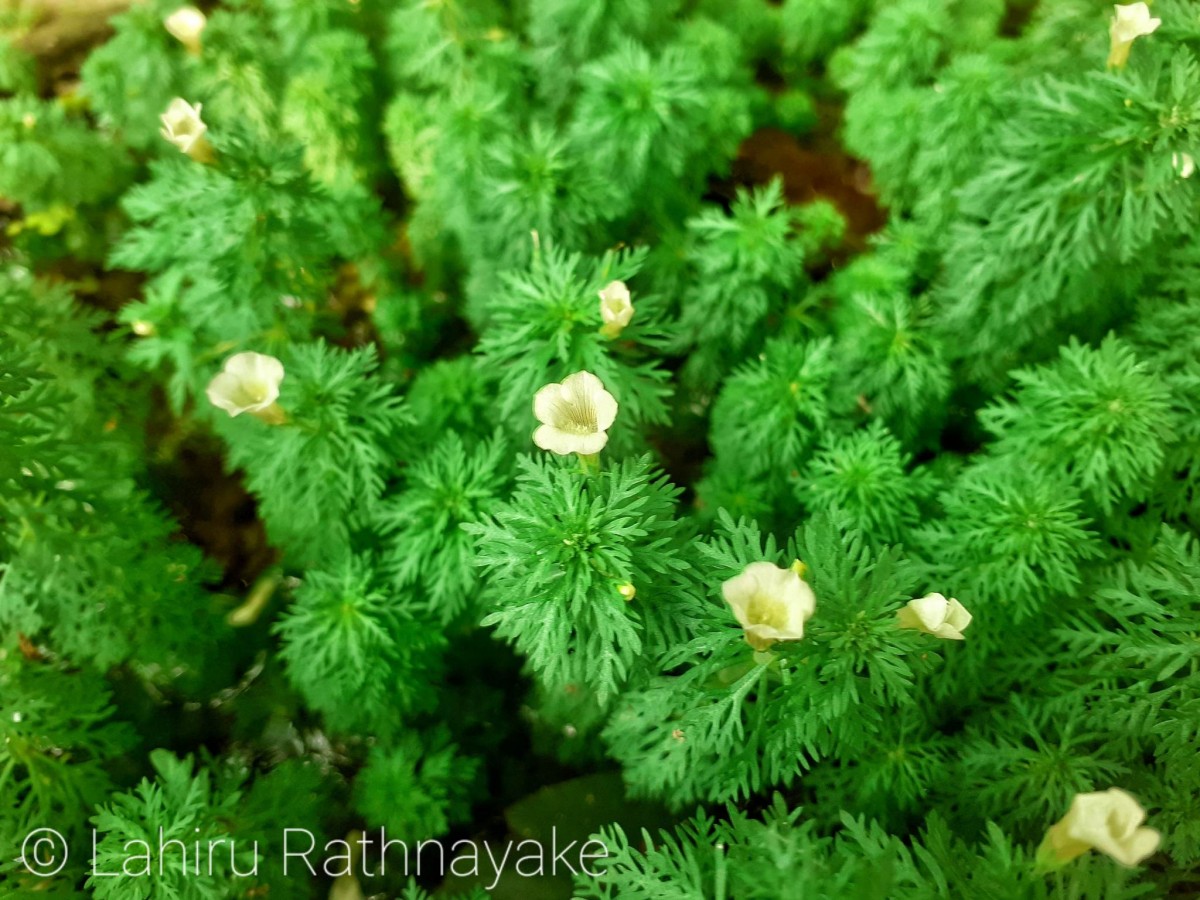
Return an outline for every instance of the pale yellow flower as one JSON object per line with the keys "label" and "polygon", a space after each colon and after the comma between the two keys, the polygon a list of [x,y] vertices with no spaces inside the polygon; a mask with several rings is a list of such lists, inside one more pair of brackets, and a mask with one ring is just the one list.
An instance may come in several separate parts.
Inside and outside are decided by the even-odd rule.
{"label": "pale yellow flower", "polygon": [[534,433],[533,440],[538,447],[560,455],[579,454],[587,457],[598,453],[608,442],[607,430],[614,423],[618,408],[617,401],[604,387],[599,378],[586,370],[569,375],[563,382],[546,385],[537,392],[533,402],[534,412],[541,425]]}
{"label": "pale yellow flower", "polygon": [[162,125],[161,134],[166,140],[193,159],[199,162],[209,162],[212,158],[212,149],[205,135],[208,126],[201,119],[202,104],[192,105],[182,98],[174,98],[161,118]]}
{"label": "pale yellow flower", "polygon": [[1189,179],[1195,171],[1196,165],[1192,155],[1185,153],[1172,153],[1172,166],[1181,179]]}
{"label": "pale yellow flower", "polygon": [[798,564],[789,569],[781,568],[769,562],[756,562],[747,565],[742,572],[722,584],[722,594],[744,631],[746,640],[755,650],[765,650],[778,641],[795,641],[803,638],[805,623],[815,612],[815,596],[813,590],[801,576],[802,564]]}
{"label": "pale yellow flower", "polygon": [[242,352],[227,359],[222,370],[211,380],[205,392],[209,400],[214,406],[226,411],[232,418],[247,412],[276,425],[283,420],[283,414],[276,402],[279,395],[279,386],[284,377],[284,368],[281,362],[274,357],[253,352]]}
{"label": "pale yellow flower", "polygon": [[1039,852],[1039,858],[1053,866],[1063,864],[1094,848],[1126,866],[1134,866],[1153,854],[1159,846],[1161,836],[1157,830],[1141,826],[1147,816],[1134,797],[1119,788],[1111,788],[1106,791],[1080,794],[1075,796],[1065,817],[1049,829]]}
{"label": "pale yellow flower", "polygon": [[201,52],[201,35],[208,22],[203,12],[193,6],[184,6],[176,10],[164,19],[164,25],[167,31],[184,45],[190,53],[197,55]]}
{"label": "pale yellow flower", "polygon": [[1144,2],[1114,6],[1115,14],[1110,27],[1110,52],[1107,65],[1116,68],[1122,67],[1127,63],[1133,42],[1139,37],[1151,34],[1161,25],[1161,19],[1151,17],[1148,5]]}
{"label": "pale yellow flower", "polygon": [[603,322],[601,333],[607,338],[616,338],[632,319],[634,312],[630,291],[623,281],[616,280],[611,282],[599,292],[601,317]]}
{"label": "pale yellow flower", "polygon": [[921,598],[912,600],[898,612],[899,627],[915,629],[943,639],[964,640],[963,632],[972,621],[972,616],[958,600],[952,598],[948,599],[939,593],[933,593]]}

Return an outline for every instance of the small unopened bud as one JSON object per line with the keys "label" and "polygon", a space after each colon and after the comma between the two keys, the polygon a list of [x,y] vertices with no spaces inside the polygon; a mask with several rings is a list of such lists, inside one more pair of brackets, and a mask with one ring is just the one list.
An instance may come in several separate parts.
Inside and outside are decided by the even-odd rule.
{"label": "small unopened bud", "polygon": [[602,324],[601,335],[611,339],[616,338],[630,322],[634,313],[630,291],[623,281],[616,280],[611,282],[599,293]]}
{"label": "small unopened bud", "polygon": [[169,33],[183,44],[191,55],[199,55],[201,51],[201,35],[207,24],[207,19],[203,12],[193,6],[183,6],[164,19],[164,26]]}
{"label": "small unopened bud", "polygon": [[973,617],[957,599],[952,598],[948,599],[939,593],[934,593],[921,598],[912,600],[898,612],[897,619],[899,628],[913,629],[943,639],[956,640],[964,640],[963,633],[970,624]]}

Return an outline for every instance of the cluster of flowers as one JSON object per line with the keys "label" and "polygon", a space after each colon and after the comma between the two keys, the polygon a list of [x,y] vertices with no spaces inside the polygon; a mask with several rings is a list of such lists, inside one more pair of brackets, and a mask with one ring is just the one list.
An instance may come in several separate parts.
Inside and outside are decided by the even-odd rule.
{"label": "cluster of flowers", "polygon": [[[1116,787],[1106,791],[1076,795],[1066,816],[1049,829],[1037,859],[1044,869],[1058,868],[1093,848],[1128,866],[1135,865],[1156,851],[1161,837],[1157,831],[1141,826],[1147,816],[1134,797]],[[798,560],[786,569],[766,560],[752,563],[722,585],[723,596],[753,650],[764,653],[777,643],[802,640],[805,624],[816,611],[816,595],[804,577],[807,567]],[[607,430],[616,419],[619,404],[594,374],[584,371],[542,388],[534,398],[534,411],[541,424],[533,436],[537,446],[559,454],[596,455],[607,443]],[[933,593],[910,602],[897,613],[897,626],[948,640],[962,640],[973,615],[956,599]]]}
{"label": "cluster of flowers", "polygon": [[[212,148],[205,136],[208,127],[201,119],[202,104],[192,105],[184,99],[176,97],[161,117],[163,138],[197,162],[207,163],[213,160]],[[207,19],[204,13],[195,7],[187,6],[178,9],[164,19],[164,28],[184,46],[191,55],[199,56],[201,52],[201,36],[207,25]]]}
{"label": "cluster of flowers", "polygon": [[[595,456],[606,446],[608,430],[615,421],[618,403],[594,374],[581,370],[558,383],[546,385],[535,394],[534,411],[541,425],[533,436],[536,446],[561,455]],[[269,355],[249,351],[236,354],[226,360],[221,371],[209,383],[206,393],[210,403],[234,417],[247,412],[271,424],[280,424],[287,419],[277,401],[285,372],[282,361]],[[628,287],[622,281],[613,281],[599,292],[600,301],[601,335],[615,339],[632,320],[634,309]]]}
{"label": "cluster of flowers", "polygon": [[[1056,869],[1094,848],[1126,866],[1136,865],[1155,852],[1161,840],[1158,832],[1142,825],[1147,815],[1133,796],[1115,787],[1102,792],[1076,794],[1066,815],[1049,829],[1038,852],[1038,865],[1046,870]],[[749,646],[764,655],[776,644],[803,640],[805,623],[816,613],[816,595],[804,576],[808,568],[798,559],[787,569],[768,561],[752,562],[722,585],[722,593]],[[532,441],[544,451],[594,460],[608,443],[608,431],[616,421],[619,403],[595,374],[581,370],[535,392],[532,409],[539,423]],[[285,368],[278,358],[255,352],[241,352],[229,358],[205,391],[210,402],[233,417],[248,413],[268,424],[281,425],[288,420],[278,401]],[[957,599],[934,593],[911,600],[897,612],[897,627],[948,640],[962,640],[973,616]],[[176,97],[162,117],[163,137],[197,162],[213,161],[200,106]],[[1125,67],[1135,39],[1155,32],[1162,20],[1152,17],[1146,2],[1116,6],[1110,29],[1109,67]],[[615,280],[599,292],[600,334],[615,340],[634,317],[634,308],[628,286]],[[166,29],[194,55],[199,55],[206,18],[197,8],[183,7],[164,20]],[[1186,153],[1173,156],[1172,165],[1183,179],[1192,176],[1196,164]],[[631,601],[636,594],[632,585],[622,585],[619,592]]]}
{"label": "cluster of flowers", "polygon": [[[1093,848],[1102,851],[1124,865],[1133,866],[1155,852],[1161,838],[1157,831],[1141,826],[1147,815],[1132,796],[1116,787],[1106,791],[1076,795],[1066,816],[1049,829],[1038,855],[1039,864],[1047,869],[1059,867]],[[779,642],[801,641],[805,624],[816,611],[816,595],[804,577],[807,567],[798,560],[786,569],[767,561],[752,562],[722,585],[723,596],[751,648],[763,654]],[[617,419],[618,403],[593,373],[581,371],[537,391],[533,406],[540,425],[532,437],[537,446],[558,454],[594,458],[607,444],[607,431]],[[287,421],[277,402],[285,368],[277,358],[254,352],[243,352],[230,357],[206,389],[209,402],[233,417],[248,413],[271,425]],[[933,593],[910,601],[897,614],[897,626],[948,640],[962,640],[973,615],[956,599]],[[630,601],[635,595],[633,585],[622,585],[619,590]]]}
{"label": "cluster of flowers", "polygon": [[[1106,791],[1075,795],[1067,815],[1048,830],[1038,854],[1038,863],[1045,869],[1056,868],[1093,849],[1103,852],[1123,865],[1134,866],[1154,853],[1162,839],[1158,831],[1142,825],[1147,815],[1135,798],[1123,790],[1114,787]],[[1133,43],[1137,38],[1151,34],[1161,25],[1161,19],[1152,17],[1146,2],[1114,6],[1115,14],[1110,27],[1110,48],[1108,66],[1119,69],[1127,63]],[[1173,154],[1172,165],[1181,178],[1188,178],[1195,172],[1195,162],[1189,154]]]}
{"label": "cluster of flowers", "polygon": [[[163,137],[184,153],[199,162],[207,163],[213,160],[212,148],[205,137],[207,127],[201,118],[202,103],[192,104],[182,98],[175,98],[161,117]],[[1154,33],[1161,24],[1161,19],[1151,16],[1147,2],[1114,6],[1115,13],[1110,26],[1110,46],[1108,66],[1115,69],[1123,68],[1127,64],[1135,39]],[[165,29],[184,45],[190,54],[197,56],[201,54],[201,36],[208,22],[204,13],[195,7],[186,6],[178,9],[164,20]],[[605,326],[601,332],[609,337],[616,337],[632,315],[628,292],[623,283],[614,281],[602,294]],[[1181,178],[1188,178],[1195,172],[1195,162],[1189,154],[1172,154],[1172,165]]]}
{"label": "cluster of flowers", "polygon": [[[1125,865],[1135,865],[1156,851],[1160,838],[1158,831],[1141,826],[1147,815],[1134,798],[1116,787],[1106,791],[1076,795],[1066,817],[1049,829],[1038,855],[1039,866],[1057,868],[1091,849],[1098,849]],[[803,640],[805,624],[816,612],[816,594],[804,577],[808,568],[798,559],[787,569],[768,561],[752,562],[722,585],[722,594],[748,643],[758,653],[766,653],[777,643]],[[582,370],[536,391],[532,407],[539,424],[532,437],[536,446],[559,455],[575,455],[593,461],[608,442],[608,431],[616,420],[619,404],[595,374]],[[229,358],[205,391],[210,402],[233,417],[248,413],[271,425],[288,421],[278,402],[285,367],[274,356],[244,351]],[[957,599],[932,593],[909,601],[897,614],[897,626],[946,640],[962,640],[973,616]],[[600,292],[601,333],[612,339],[632,320],[633,306],[627,285],[614,281]],[[636,596],[633,585],[623,585],[618,589],[628,601]]]}

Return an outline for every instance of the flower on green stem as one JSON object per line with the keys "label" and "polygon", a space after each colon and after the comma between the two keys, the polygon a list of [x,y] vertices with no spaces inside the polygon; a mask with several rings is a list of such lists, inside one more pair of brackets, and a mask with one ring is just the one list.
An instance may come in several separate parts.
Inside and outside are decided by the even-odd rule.
{"label": "flower on green stem", "polygon": [[1144,1],[1126,5],[1114,5],[1115,14],[1110,27],[1110,52],[1108,60],[1109,67],[1120,68],[1127,63],[1132,45],[1136,38],[1153,33],[1161,24],[1161,19],[1151,17],[1148,5]]}
{"label": "flower on green stem", "polygon": [[634,310],[629,289],[623,281],[617,280],[611,282],[599,292],[601,317],[603,322],[601,333],[608,338],[616,338],[630,322],[634,314]]}
{"label": "flower on green stem", "polygon": [[170,143],[197,162],[209,162],[212,157],[212,148],[205,136],[208,127],[201,119],[202,104],[192,105],[182,98],[174,98],[161,117],[162,127],[161,134]]}
{"label": "flower on green stem", "polygon": [[805,623],[815,612],[815,596],[811,587],[802,577],[804,566],[798,562],[787,570],[768,562],[755,562],[746,566],[740,574],[723,583],[722,595],[745,632],[745,639],[755,650],[764,651],[778,641],[795,641],[803,638]]}
{"label": "flower on green stem", "polygon": [[1076,794],[1065,817],[1049,829],[1038,853],[1038,861],[1047,868],[1057,868],[1092,849],[1099,850],[1126,867],[1136,865],[1157,851],[1161,837],[1155,829],[1141,827],[1147,815],[1134,797],[1122,790],[1114,787],[1102,792]]}
{"label": "flower on green stem", "polygon": [[164,19],[164,26],[169,33],[183,44],[192,55],[199,55],[201,48],[201,35],[207,23],[206,15],[197,8],[190,6],[183,6],[176,10]]}
{"label": "flower on green stem", "polygon": [[538,447],[560,455],[579,454],[586,457],[598,453],[608,443],[607,429],[613,425],[618,409],[617,401],[604,387],[599,378],[586,370],[569,375],[563,382],[546,385],[537,392],[533,400],[534,412],[541,425],[534,433],[533,440]]}
{"label": "flower on green stem", "polygon": [[252,352],[242,352],[227,359],[222,370],[210,382],[206,390],[207,397],[214,406],[225,411],[232,417],[248,412],[272,425],[283,421],[283,413],[276,402],[279,395],[279,386],[284,377],[284,367],[278,359],[268,355]]}
{"label": "flower on green stem", "polygon": [[953,598],[948,599],[940,593],[933,593],[921,598],[912,600],[898,612],[899,627],[918,630],[942,639],[964,640],[963,632],[972,621],[972,616],[958,600]]}

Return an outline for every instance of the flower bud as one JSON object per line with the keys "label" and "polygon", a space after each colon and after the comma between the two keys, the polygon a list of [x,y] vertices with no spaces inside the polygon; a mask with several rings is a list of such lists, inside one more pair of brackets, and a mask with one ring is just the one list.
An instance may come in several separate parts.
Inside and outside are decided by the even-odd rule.
{"label": "flower bud", "polygon": [[601,334],[610,339],[616,338],[632,319],[634,312],[630,291],[623,281],[616,280],[611,282],[599,292],[602,323]]}
{"label": "flower bud", "polygon": [[178,9],[164,19],[164,25],[167,31],[187,48],[188,52],[194,55],[199,55],[201,48],[201,35],[207,23],[207,19],[203,12],[193,6],[185,6]]}
{"label": "flower bud", "polygon": [[972,615],[955,598],[948,599],[938,592],[919,599],[912,600],[898,612],[899,627],[918,630],[936,637],[953,640],[964,640],[963,632],[972,621]]}

